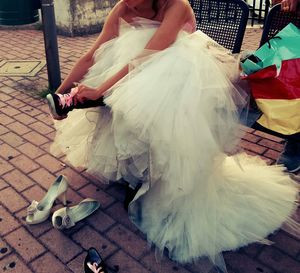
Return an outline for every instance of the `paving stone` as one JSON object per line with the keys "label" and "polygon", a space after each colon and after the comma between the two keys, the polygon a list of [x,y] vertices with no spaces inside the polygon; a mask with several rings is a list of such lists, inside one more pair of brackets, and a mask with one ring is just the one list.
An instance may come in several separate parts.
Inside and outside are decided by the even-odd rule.
{"label": "paving stone", "polygon": [[242,138],[242,139],[246,140],[250,142],[256,143],[262,138],[253,134],[247,133],[243,135]]}
{"label": "paving stone", "polygon": [[38,132],[45,134],[49,134],[49,133],[53,132],[54,129],[39,121],[35,122],[29,125],[29,127],[37,131]]}
{"label": "paving stone", "polygon": [[49,126],[53,128],[53,121],[51,117],[50,119],[50,115],[47,111],[47,113],[42,113],[38,115],[35,116],[35,118],[43,122],[46,122]]}
{"label": "paving stone", "polygon": [[[15,107],[19,108],[25,105],[26,104],[22,101],[18,99],[13,98],[13,99],[10,100],[6,102],[7,104],[12,106]],[[20,117],[19,118],[20,120]]]}
{"label": "paving stone", "polygon": [[280,156],[280,152],[270,149],[268,149],[264,154],[264,156],[272,159],[276,161],[279,157]]}
{"label": "paving stone", "polygon": [[10,172],[3,175],[3,177],[6,181],[8,183],[12,186],[18,191],[20,192],[24,190],[33,185],[34,185],[34,182],[21,172],[19,170],[15,169]]}
{"label": "paving stone", "polygon": [[0,125],[0,135],[2,135],[10,131],[8,130],[10,129],[8,129],[2,125]]}
{"label": "paving stone", "polygon": [[276,163],[276,160],[270,158],[260,155],[260,158],[264,160],[267,164],[267,165],[271,165]]}
{"label": "paving stone", "polygon": [[21,227],[4,237],[7,242],[19,253],[26,262],[28,262],[32,260],[42,254],[45,250],[45,248],[27,231],[22,227]]}
{"label": "paving stone", "polygon": [[1,190],[9,186],[4,180],[0,178],[0,190]]}
{"label": "paving stone", "polygon": [[[12,117],[16,115],[21,113],[20,111],[8,105],[3,106],[5,107],[1,107],[1,112],[4,113],[9,116]],[[1,90],[2,92],[2,87]]]}
{"label": "paving stone", "polygon": [[262,272],[267,273],[271,273],[274,271],[259,262],[249,257],[244,254],[238,253],[229,252],[225,254],[224,253],[225,262],[237,273],[260,273]]}
{"label": "paving stone", "polygon": [[49,140],[47,138],[40,134],[36,132],[32,131],[31,131],[26,134],[22,136],[28,141],[37,146],[40,146],[48,142]]}
{"label": "paving stone", "polygon": [[20,226],[20,223],[7,211],[4,207],[0,205],[0,233],[1,237],[12,231],[16,229]]}
{"label": "paving stone", "polygon": [[246,29],[244,38],[242,46],[242,50],[255,50],[258,48],[261,35],[262,35],[262,28],[258,27],[255,28],[251,27],[247,27]]}
{"label": "paving stone", "polygon": [[251,257],[254,258],[258,255],[265,246],[262,244],[257,243],[253,243],[247,246],[242,248],[241,251]]}
{"label": "paving stone", "polygon": [[45,189],[48,190],[49,188],[55,180],[56,178],[56,176],[52,175],[49,171],[43,168],[40,168],[35,171],[29,174],[29,176],[33,179],[40,185]]}
{"label": "paving stone", "polygon": [[37,117],[35,116],[41,114],[41,111],[40,111],[34,107],[27,105],[25,106],[21,108],[20,107],[20,111],[21,111],[33,117]]}
{"label": "paving stone", "polygon": [[58,230],[54,229],[53,229],[51,230],[40,237],[41,241],[46,245],[48,249],[58,257],[61,258],[59,259],[65,263],[66,263],[71,260],[80,253],[82,252],[82,248],[81,248],[76,244],[62,232]]}
{"label": "paving stone", "polygon": [[86,252],[85,252],[81,254],[67,264],[68,267],[72,272],[77,273],[82,273],[83,271],[83,266],[84,260],[86,256]]}
{"label": "paving stone", "polygon": [[148,252],[150,251],[149,246],[146,241],[141,238],[131,231],[120,225],[117,225],[109,230],[106,234],[108,238],[109,238],[117,244],[121,246],[123,249],[125,251],[137,259],[141,258],[143,256]]}
{"label": "paving stone", "polygon": [[115,224],[115,221],[109,216],[101,210],[101,206],[97,211],[87,218],[87,222],[93,227],[97,230],[101,232],[105,231],[114,224]]}
{"label": "paving stone", "polygon": [[31,159],[28,157],[22,154],[10,160],[11,163],[16,167],[20,169],[20,170],[26,174],[27,174],[39,168],[40,166]]}
{"label": "paving stone", "polygon": [[5,143],[4,143],[0,145],[1,155],[4,159],[9,160],[10,160],[19,155],[20,153],[19,151],[9,145],[8,145]]}
{"label": "paving stone", "polygon": [[35,160],[37,162],[46,169],[53,173],[60,171],[65,168],[64,167],[63,164],[54,157],[48,154],[46,154],[40,157]]}
{"label": "paving stone", "polygon": [[104,209],[114,202],[114,198],[113,197],[109,195],[101,189],[91,184],[88,185],[79,190],[79,193],[86,198],[93,198],[97,200],[101,203],[101,207]]}
{"label": "paving stone", "polygon": [[87,169],[83,168],[78,168],[76,169],[81,171],[81,175],[88,179],[93,184],[97,187],[101,189],[106,190],[110,185],[111,184],[103,181],[101,181],[101,179],[94,176],[85,171]]}
{"label": "paving stone", "polygon": [[36,121],[35,120],[35,119],[28,115],[24,113],[20,113],[20,114],[14,116],[15,119],[21,123],[25,125],[28,125]]}
{"label": "paving stone", "polygon": [[[197,261],[197,262],[189,264],[188,264],[184,267],[191,271],[189,272],[197,273],[201,272],[214,273],[218,273],[222,271],[218,271],[216,266],[211,263],[207,258],[202,258]],[[229,269],[228,266],[229,265],[225,265],[227,270]],[[225,273],[229,273],[229,270],[228,272]]]}
{"label": "paving stone", "polygon": [[296,258],[298,254],[299,252],[300,254],[300,245],[299,241],[296,240],[296,238],[293,238],[283,231],[279,231],[274,235],[270,237],[270,240],[275,243],[274,244],[273,246],[277,248],[282,250],[282,252],[284,252]]}
{"label": "paving stone", "polygon": [[129,219],[127,211],[124,209],[123,205],[124,204],[120,202],[116,202],[116,203],[109,207],[105,212],[109,215],[116,221],[125,226],[132,231],[135,232],[138,230],[137,228]]}
{"label": "paving stone", "polygon": [[6,188],[0,191],[0,199],[3,205],[11,212],[15,212],[28,206],[29,204],[22,196],[13,189],[11,188]]}
{"label": "paving stone", "polygon": [[18,150],[27,156],[32,159],[34,159],[46,153],[45,152],[45,151],[28,142],[27,142],[17,148]]}
{"label": "paving stone", "polygon": [[266,147],[270,149],[277,150],[275,151],[281,152],[283,150],[283,146],[285,146],[281,143],[276,142],[266,139],[261,139],[258,143],[258,144]]}
{"label": "paving stone", "polygon": [[72,273],[66,266],[50,253],[47,253],[45,254],[34,261],[31,264],[32,267],[36,273]]}
{"label": "paving stone", "polygon": [[52,131],[55,130],[53,128],[51,132],[50,132],[46,134],[45,135],[52,141],[54,141],[56,135],[56,131]]}
{"label": "paving stone", "polygon": [[0,260],[0,272],[3,273],[34,273],[14,254],[12,254]]}
{"label": "paving stone", "polygon": [[68,167],[66,167],[66,168],[62,170],[57,173],[57,176],[61,174],[66,176],[68,180],[70,185],[74,190],[79,190],[77,189],[81,188],[89,183],[89,181],[84,177],[80,174],[72,169]]}
{"label": "paving stone", "polygon": [[[151,273],[155,271],[150,271],[148,270],[135,260],[123,251],[119,251],[111,257],[106,261],[107,265],[115,271],[112,272],[125,273]],[[154,272],[157,273],[161,273],[159,272]]]}
{"label": "paving stone", "polygon": [[199,268],[196,269],[199,271],[190,271],[184,268],[175,262],[172,261],[166,257],[156,257],[154,253],[154,251],[153,251],[141,259],[141,262],[143,266],[147,269],[152,272],[163,272],[174,273],[172,272],[180,273],[201,272],[207,272],[214,273],[216,272],[210,271],[198,270]]}
{"label": "paving stone", "polygon": [[25,143],[25,140],[23,138],[12,132],[8,132],[8,133],[1,135],[0,138],[2,140],[8,144],[13,147],[16,147],[21,145]]}
{"label": "paving stone", "polygon": [[[299,225],[300,221],[300,207],[299,205],[296,209],[296,210],[292,216],[290,217],[297,222]],[[299,236],[295,236],[295,237],[300,238]],[[299,185],[299,180],[298,183]],[[299,227],[298,225],[297,227]],[[297,229],[296,227],[295,229]],[[288,231],[287,233],[289,233]]]}
{"label": "paving stone", "polygon": [[[14,120],[14,119],[5,114],[1,113],[0,114],[0,124],[3,125],[7,125],[13,122]],[[1,92],[0,94],[1,96]]]}
{"label": "paving stone", "polygon": [[0,175],[2,175],[10,171],[14,168],[13,165],[12,165],[5,160],[4,161],[1,157],[0,159]]}
{"label": "paving stone", "polygon": [[283,141],[283,139],[276,136],[271,135],[261,131],[255,130],[253,133],[258,136],[271,140],[275,142],[282,143]]}
{"label": "paving stone", "polygon": [[17,121],[7,125],[7,129],[8,128],[12,131],[21,136],[24,134],[28,133],[30,130],[31,129],[21,123]]}
{"label": "paving stone", "polygon": [[47,192],[38,185],[34,185],[34,186],[24,191],[23,192],[22,194],[31,202],[33,200],[40,201],[45,195],[46,193]]}
{"label": "paving stone", "polygon": [[[40,104],[36,107],[39,109],[43,112],[45,113],[49,113],[49,109],[47,104],[45,103],[38,103]],[[48,118],[51,122],[52,124],[53,122],[52,116],[51,118],[49,114],[48,117]],[[46,80],[48,77],[49,76],[46,76]]]}
{"label": "paving stone", "polygon": [[[1,86],[1,91],[9,95],[10,94],[16,92],[16,90],[10,86],[7,86],[7,84],[11,85],[12,84],[11,82],[7,83],[6,81],[3,81],[4,85],[5,83],[6,85]],[[6,102],[8,102],[7,100]]]}
{"label": "paving stone", "polygon": [[[40,144],[40,148],[49,153],[51,153],[50,150],[52,143],[53,142],[47,142],[45,143],[41,145]],[[64,159],[63,161],[61,157],[62,156],[56,156],[56,158],[61,160],[64,162],[65,162]]]}
{"label": "paving stone", "polygon": [[259,256],[259,260],[277,272],[284,273],[298,273],[300,268],[300,262],[296,260],[291,258],[287,255],[285,254],[273,247],[267,247]]}
{"label": "paving stone", "polygon": [[254,152],[256,154],[260,155],[264,153],[267,149],[267,148],[245,140],[241,140],[239,144],[239,146],[247,150]]}
{"label": "paving stone", "polygon": [[103,258],[105,258],[110,255],[117,250],[117,246],[112,243],[99,233],[94,230],[90,227],[88,226],[84,226],[83,228],[74,234],[73,234],[72,238],[78,243],[86,250],[90,248],[90,247],[94,247],[100,251]]}
{"label": "paving stone", "polygon": [[0,260],[4,258],[6,256],[10,254],[11,254],[12,251],[10,247],[7,243],[0,239]]}

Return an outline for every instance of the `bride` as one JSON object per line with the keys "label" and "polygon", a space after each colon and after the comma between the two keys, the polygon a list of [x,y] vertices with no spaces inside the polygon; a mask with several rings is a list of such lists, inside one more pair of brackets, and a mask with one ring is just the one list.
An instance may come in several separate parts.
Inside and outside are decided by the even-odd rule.
{"label": "bride", "polygon": [[[128,213],[131,220],[160,251],[167,250],[170,258],[182,263],[195,261],[202,256],[207,256],[216,265],[226,270],[220,254],[226,250],[233,250],[253,242],[262,242],[266,236],[279,228],[284,222],[293,226],[298,225],[290,218],[295,210],[298,190],[296,184],[285,174],[283,166],[268,166],[260,158],[241,153],[232,155],[238,141],[239,126],[237,117],[238,111],[246,98],[235,88],[235,81],[238,76],[238,67],[234,59],[202,32],[195,30],[195,17],[187,0],[121,0],[111,11],[97,40],[91,48],[75,65],[55,94],[47,96],[54,119],[66,119],[56,122],[57,133],[52,149],[53,153],[63,152],[74,166],[83,166],[90,173],[99,177],[104,181],[126,180],[137,193],[129,205]],[[91,102],[96,102],[102,105],[94,108],[78,109]],[[81,83],[73,89],[75,82]]]}

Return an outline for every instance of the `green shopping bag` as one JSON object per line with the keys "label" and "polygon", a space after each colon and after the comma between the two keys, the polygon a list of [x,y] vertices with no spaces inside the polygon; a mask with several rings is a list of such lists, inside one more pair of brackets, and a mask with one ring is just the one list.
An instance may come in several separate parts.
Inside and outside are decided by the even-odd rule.
{"label": "green shopping bag", "polygon": [[294,24],[290,23],[277,34],[267,42],[264,44],[250,56],[241,62],[241,66],[245,74],[249,75],[262,69],[275,64],[279,70],[282,60],[287,60],[296,58],[300,58],[300,30]]}

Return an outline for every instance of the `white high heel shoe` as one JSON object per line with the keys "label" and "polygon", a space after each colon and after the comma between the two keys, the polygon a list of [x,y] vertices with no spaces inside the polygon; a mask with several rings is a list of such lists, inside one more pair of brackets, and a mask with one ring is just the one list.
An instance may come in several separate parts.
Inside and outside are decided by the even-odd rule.
{"label": "white high heel shoe", "polygon": [[82,200],[78,205],[70,207],[64,207],[54,212],[52,216],[52,222],[54,227],[58,229],[67,229],[72,227],[78,222],[82,220],[90,215],[100,207],[100,203],[96,200],[89,198]]}
{"label": "white high heel shoe", "polygon": [[49,217],[51,209],[55,200],[60,196],[62,195],[63,197],[63,202],[65,206],[66,204],[66,194],[68,186],[68,182],[66,178],[62,175],[60,175],[53,183],[50,187],[46,194],[40,202],[33,200],[31,204],[27,209],[27,215],[26,220],[27,224],[31,225],[40,223],[44,221]]}

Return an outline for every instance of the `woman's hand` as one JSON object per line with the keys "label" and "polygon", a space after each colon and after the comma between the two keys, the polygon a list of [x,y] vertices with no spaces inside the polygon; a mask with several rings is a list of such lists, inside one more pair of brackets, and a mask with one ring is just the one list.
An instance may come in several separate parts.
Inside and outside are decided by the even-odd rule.
{"label": "woman's hand", "polygon": [[78,100],[81,104],[82,103],[87,100],[96,100],[100,98],[101,96],[100,92],[97,89],[88,87],[88,86],[81,84],[79,85],[78,85],[76,94],[74,97],[75,101],[75,105],[76,104]]}
{"label": "woman's hand", "polygon": [[297,6],[298,0],[282,0],[281,3],[281,9],[286,12],[295,12],[297,8]]}

